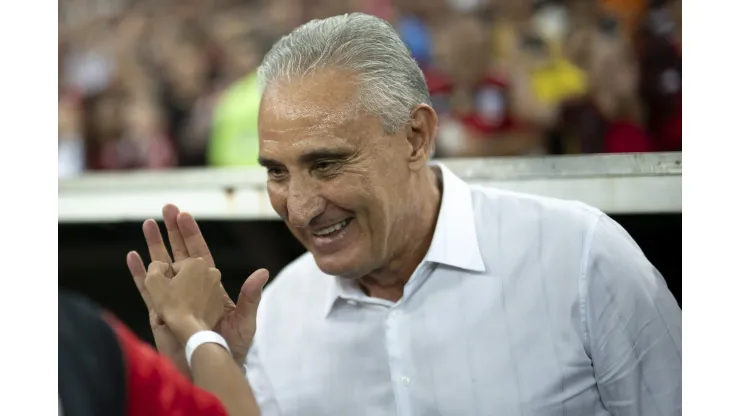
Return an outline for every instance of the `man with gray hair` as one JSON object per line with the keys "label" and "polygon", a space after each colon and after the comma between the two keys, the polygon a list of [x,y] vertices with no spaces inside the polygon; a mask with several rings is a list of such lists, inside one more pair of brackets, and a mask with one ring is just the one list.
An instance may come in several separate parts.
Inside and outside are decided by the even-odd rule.
{"label": "man with gray hair", "polygon": [[[632,415],[677,415],[681,413],[681,311],[662,278],[625,231],[605,214],[583,204],[470,186],[440,164],[429,164],[438,121],[422,73],[393,29],[386,21],[363,14],[350,14],[307,23],[279,41],[266,56],[259,72],[264,91],[259,116],[259,162],[267,169],[270,203],[308,252],[286,267],[263,294],[253,343],[254,324],[234,318],[214,328],[224,336],[239,364],[250,346],[246,372],[263,414],[268,415]],[[176,261],[189,254],[211,258],[194,221],[170,206],[165,211],[165,221]],[[150,249],[163,241],[151,222],[145,228]],[[181,352],[159,349],[177,361]]]}

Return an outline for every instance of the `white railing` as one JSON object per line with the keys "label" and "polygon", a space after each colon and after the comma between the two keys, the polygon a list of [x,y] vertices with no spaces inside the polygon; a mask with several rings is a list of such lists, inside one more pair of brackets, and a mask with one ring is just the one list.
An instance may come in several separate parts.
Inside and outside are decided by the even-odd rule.
{"label": "white railing", "polygon": [[[551,157],[465,159],[452,159],[440,161],[469,183],[541,195],[582,201],[611,214],[644,213],[681,213],[681,191],[682,159],[680,153],[656,153],[650,154],[595,155]],[[265,174],[261,168],[210,169],[205,168],[164,171],[143,171],[127,173],[97,173],[59,182],[58,213],[59,222],[105,222],[134,221],[159,217],[161,205],[174,202],[200,219],[224,220],[228,219],[259,220],[277,218],[270,206],[265,187]]]}

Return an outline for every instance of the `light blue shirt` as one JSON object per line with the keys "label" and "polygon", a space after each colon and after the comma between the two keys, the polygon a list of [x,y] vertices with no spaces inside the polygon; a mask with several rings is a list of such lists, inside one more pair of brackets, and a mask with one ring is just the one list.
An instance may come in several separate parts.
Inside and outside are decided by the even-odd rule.
{"label": "light blue shirt", "polygon": [[601,212],[584,204],[471,186],[443,167],[443,197],[430,251],[406,285],[402,299],[396,303],[368,297],[351,283],[322,273],[308,252],[286,267],[266,291],[258,314],[258,330],[247,361],[248,376],[264,415],[410,416],[577,415],[681,415],[681,311],[661,276],[622,227]]}

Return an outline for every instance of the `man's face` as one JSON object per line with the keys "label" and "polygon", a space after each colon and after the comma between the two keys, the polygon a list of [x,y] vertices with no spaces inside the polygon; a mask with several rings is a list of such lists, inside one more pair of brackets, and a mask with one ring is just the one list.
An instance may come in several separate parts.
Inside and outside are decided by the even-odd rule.
{"label": "man's face", "polygon": [[289,83],[271,86],[265,92],[259,114],[260,163],[268,169],[268,192],[272,206],[284,220],[293,234],[313,255],[320,269],[329,274],[353,278],[358,278],[384,265],[393,252],[391,233],[397,231],[407,209],[410,146],[403,131],[394,135],[385,135],[379,118],[355,107],[357,90],[345,73],[332,70],[324,70]]}

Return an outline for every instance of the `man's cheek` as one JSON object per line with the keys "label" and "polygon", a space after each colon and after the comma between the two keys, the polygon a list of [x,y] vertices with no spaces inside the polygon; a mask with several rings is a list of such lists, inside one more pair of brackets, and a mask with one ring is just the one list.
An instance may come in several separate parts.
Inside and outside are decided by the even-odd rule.
{"label": "man's cheek", "polygon": [[269,184],[268,185],[268,195],[270,203],[273,209],[282,219],[287,221],[288,217],[287,206],[287,198],[281,190],[275,189]]}

